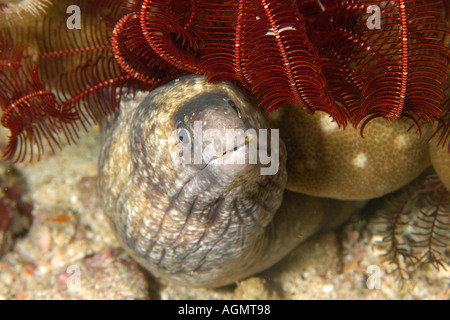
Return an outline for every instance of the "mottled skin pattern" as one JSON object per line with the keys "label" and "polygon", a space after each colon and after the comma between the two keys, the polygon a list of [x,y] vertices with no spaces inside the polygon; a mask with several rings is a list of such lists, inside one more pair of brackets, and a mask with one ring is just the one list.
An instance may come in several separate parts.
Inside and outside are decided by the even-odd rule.
{"label": "mottled skin pattern", "polygon": [[229,84],[223,83],[212,85],[207,83],[206,78],[198,76],[187,76],[174,81],[149,93],[139,93],[134,97],[123,97],[121,112],[104,124],[104,140],[99,162],[99,188],[106,213],[121,244],[136,260],[155,275],[166,279],[170,282],[183,285],[216,287],[228,284],[268,268],[288,253],[297,245],[311,235],[321,230],[337,226],[360,208],[361,203],[317,198],[286,191],[286,151],[282,142],[279,149],[279,169],[275,175],[260,175],[261,164],[228,164],[216,161],[221,157],[232,158],[243,154],[248,155],[248,149],[239,145],[234,148],[223,150],[223,154],[212,156],[203,150],[204,161],[200,164],[174,163],[173,151],[180,140],[174,131],[181,118],[185,129],[189,130],[192,142],[198,138],[192,133],[193,121],[202,120],[203,129],[214,128],[224,133],[217,138],[225,139],[225,129],[271,128],[266,118],[244,94]]}

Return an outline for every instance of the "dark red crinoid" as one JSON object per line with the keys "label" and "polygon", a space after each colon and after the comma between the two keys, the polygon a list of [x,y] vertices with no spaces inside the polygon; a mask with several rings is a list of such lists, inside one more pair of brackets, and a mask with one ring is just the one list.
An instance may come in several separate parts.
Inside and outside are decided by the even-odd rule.
{"label": "dark red crinoid", "polygon": [[[78,130],[117,108],[117,90],[141,88],[150,89],[183,75],[192,73],[209,75],[210,81],[230,80],[251,91],[269,113],[285,103],[296,103],[309,112],[320,110],[327,112],[342,126],[349,122],[354,125],[381,116],[391,120],[404,116],[412,118],[419,125],[426,121],[438,121],[439,136],[446,145],[450,130],[448,95],[450,50],[449,0],[404,0],[398,1],[332,0],[112,0],[58,0],[48,8],[45,18],[37,19],[35,25],[21,28],[19,23],[3,26],[0,36],[0,105],[3,111],[1,124],[10,130],[11,136],[5,154],[7,159],[22,160],[35,148],[41,155],[43,138],[53,146],[59,146],[60,136],[74,142]],[[66,7],[75,4],[81,8],[82,27],[79,31],[66,28]],[[371,28],[379,13],[380,28]]]}

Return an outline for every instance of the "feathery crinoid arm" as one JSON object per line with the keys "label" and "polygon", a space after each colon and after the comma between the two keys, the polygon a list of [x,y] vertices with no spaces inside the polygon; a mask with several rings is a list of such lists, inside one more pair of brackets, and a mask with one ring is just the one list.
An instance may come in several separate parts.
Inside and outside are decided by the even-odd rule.
{"label": "feathery crinoid arm", "polygon": [[113,26],[120,15],[121,1],[104,0],[94,2],[83,0],[76,3],[80,11],[80,28],[70,28],[67,21],[71,13],[68,9],[72,1],[57,1],[48,7],[45,14],[38,15],[24,23],[12,23],[1,28],[0,77],[1,84],[0,99],[2,114],[2,125],[10,131],[9,141],[4,154],[5,158],[22,162],[28,156],[30,160],[40,157],[48,144],[52,150],[60,145],[62,138],[70,143],[76,140],[78,129],[97,121],[99,115],[110,112],[117,107],[116,88],[126,82],[129,78],[116,62],[111,50],[110,37]]}
{"label": "feathery crinoid arm", "polygon": [[[448,0],[403,0],[399,1],[337,0],[124,0],[73,1],[81,9],[81,29],[66,28],[67,10],[72,0],[47,1],[46,14],[37,16],[22,26],[15,23],[1,27],[0,80],[5,85],[0,93],[4,120],[2,124],[12,131],[5,157],[21,161],[34,145],[40,155],[45,140],[58,147],[61,135],[70,142],[76,140],[78,128],[87,126],[118,107],[116,90],[133,89],[151,89],[188,73],[208,75],[211,82],[226,80],[239,84],[258,97],[260,105],[269,113],[287,103],[298,104],[310,113],[319,110],[329,113],[339,125],[366,123],[377,116],[392,120],[409,116],[418,126],[425,122],[439,121],[437,133],[444,143],[450,129],[448,122],[448,95],[450,26]],[[380,28],[369,28],[370,10],[375,4],[380,10]]]}

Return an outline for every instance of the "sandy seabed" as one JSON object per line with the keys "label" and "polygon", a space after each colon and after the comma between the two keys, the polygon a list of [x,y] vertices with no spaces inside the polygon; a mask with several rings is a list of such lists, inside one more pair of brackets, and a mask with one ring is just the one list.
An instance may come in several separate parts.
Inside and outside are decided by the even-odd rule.
{"label": "sandy seabed", "polygon": [[[172,286],[153,278],[123,252],[114,237],[105,218],[96,188],[97,164],[99,149],[99,127],[93,127],[88,134],[84,134],[76,145],[63,147],[63,152],[47,153],[39,162],[15,164],[13,171],[24,180],[23,193],[33,204],[33,222],[28,233],[15,239],[12,249],[0,258],[0,299],[450,299],[450,273],[442,269],[438,271],[430,266],[418,269],[400,290],[394,275],[389,273],[394,267],[384,262],[377,242],[381,240],[376,219],[356,218],[337,231],[332,231],[316,235],[301,245],[275,266],[257,275],[229,286],[217,289],[189,288]],[[367,283],[374,269],[380,274],[380,289],[369,289]],[[10,163],[2,162],[0,174],[10,171],[13,167]],[[7,133],[0,131],[0,140],[3,144]]]}

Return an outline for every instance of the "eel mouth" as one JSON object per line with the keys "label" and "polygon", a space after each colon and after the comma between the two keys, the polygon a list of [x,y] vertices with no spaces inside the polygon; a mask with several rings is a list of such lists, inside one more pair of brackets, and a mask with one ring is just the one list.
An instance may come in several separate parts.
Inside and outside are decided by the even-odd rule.
{"label": "eel mouth", "polygon": [[[222,152],[220,152],[220,155],[213,156],[207,163],[208,164],[216,162],[225,159],[223,158],[232,157],[234,156],[236,152],[242,152],[240,151],[250,145],[246,138],[246,141],[230,149],[228,149]],[[244,149],[244,156],[247,156],[247,153]]]}
{"label": "eel mouth", "polygon": [[[217,168],[222,168],[222,171],[228,170],[239,171],[244,169],[248,169],[252,166],[258,168],[262,165],[258,158],[259,152],[268,152],[267,148],[262,148],[258,145],[252,147],[250,140],[246,138],[244,142],[231,148],[227,149],[219,154],[214,155],[207,161],[202,169],[213,166],[217,166]],[[251,153],[255,153],[253,155],[254,162],[250,162],[250,157]]]}

